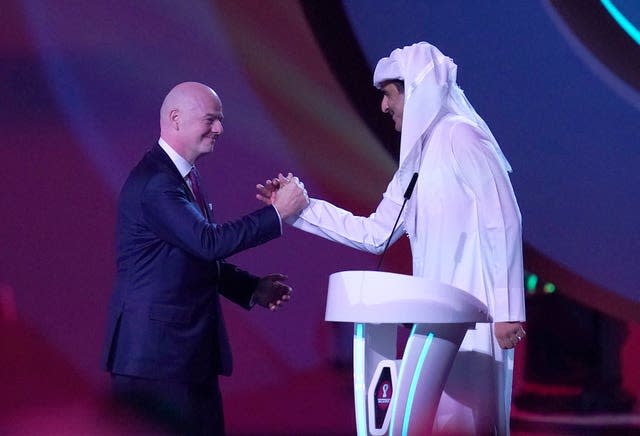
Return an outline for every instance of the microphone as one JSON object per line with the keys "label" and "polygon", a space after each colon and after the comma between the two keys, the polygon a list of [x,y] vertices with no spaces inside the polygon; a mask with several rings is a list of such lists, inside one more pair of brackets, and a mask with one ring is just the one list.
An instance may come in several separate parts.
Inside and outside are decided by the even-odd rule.
{"label": "microphone", "polygon": [[404,200],[393,227],[385,245],[385,247],[381,255],[380,259],[376,268],[376,271],[379,271],[386,252],[389,246],[391,238],[397,226],[400,217],[407,202],[410,198],[412,194],[416,184],[418,176],[418,172],[415,172],[412,177],[405,191],[404,196]]}
{"label": "microphone", "polygon": [[[411,180],[404,194],[405,204],[407,200],[409,200],[415,187],[416,181],[417,183],[418,174],[416,171],[413,175]],[[403,206],[404,208],[404,203]]]}

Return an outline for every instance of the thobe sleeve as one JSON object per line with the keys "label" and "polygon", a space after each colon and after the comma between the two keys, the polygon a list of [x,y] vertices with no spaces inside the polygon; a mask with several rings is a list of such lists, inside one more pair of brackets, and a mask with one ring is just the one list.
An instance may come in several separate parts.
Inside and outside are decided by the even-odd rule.
{"label": "thobe sleeve", "polygon": [[493,290],[494,307],[493,314],[494,321],[525,321],[521,216],[507,172],[501,165],[491,147],[479,130],[465,123],[460,123],[451,132],[451,147],[461,180],[473,192],[477,202],[481,236],[486,236],[487,250],[482,253],[484,263],[491,275],[489,283]]}
{"label": "thobe sleeve", "polygon": [[395,176],[388,187],[374,213],[367,217],[355,216],[350,212],[325,201],[312,198],[308,207],[298,216],[288,221],[292,225],[297,228],[347,246],[379,255],[384,249],[387,239],[391,236],[391,243],[399,239],[403,232],[401,217],[394,233],[390,235],[394,224],[402,208],[402,195],[398,181]]}

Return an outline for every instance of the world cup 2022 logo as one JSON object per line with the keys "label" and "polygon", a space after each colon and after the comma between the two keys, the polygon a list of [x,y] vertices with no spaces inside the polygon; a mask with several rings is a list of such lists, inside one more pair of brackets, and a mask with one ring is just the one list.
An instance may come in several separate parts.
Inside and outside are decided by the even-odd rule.
{"label": "world cup 2022 logo", "polygon": [[385,412],[388,408],[391,400],[392,391],[392,387],[390,381],[385,381],[379,385],[376,394],[376,400],[378,408]]}
{"label": "world cup 2022 logo", "polygon": [[393,391],[393,387],[391,375],[391,368],[385,366],[382,370],[375,386],[374,395],[374,409],[375,425],[377,429],[381,429],[383,425],[391,402]]}

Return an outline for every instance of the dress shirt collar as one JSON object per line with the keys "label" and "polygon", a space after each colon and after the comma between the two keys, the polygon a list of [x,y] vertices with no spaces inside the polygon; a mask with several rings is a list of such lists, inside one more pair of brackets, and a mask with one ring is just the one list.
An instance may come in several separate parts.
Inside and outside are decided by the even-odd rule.
{"label": "dress shirt collar", "polygon": [[186,177],[193,167],[190,163],[181,156],[162,138],[157,141],[161,148],[165,151],[176,167],[184,179]]}

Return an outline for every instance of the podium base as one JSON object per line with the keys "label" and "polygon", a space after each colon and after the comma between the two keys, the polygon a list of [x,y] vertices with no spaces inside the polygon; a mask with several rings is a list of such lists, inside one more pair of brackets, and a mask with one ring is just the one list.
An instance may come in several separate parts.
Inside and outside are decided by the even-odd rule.
{"label": "podium base", "polygon": [[[414,324],[401,360],[396,359],[397,324],[372,324],[356,323],[354,331],[354,392],[357,432],[358,436],[405,435],[431,435],[433,423],[439,400],[450,370],[464,336],[469,328],[473,328],[474,324]],[[378,383],[381,364],[388,366],[391,372],[391,398],[383,420],[380,419],[380,409],[376,410],[376,406],[381,400],[375,388]],[[388,361],[396,363],[389,366]]]}

